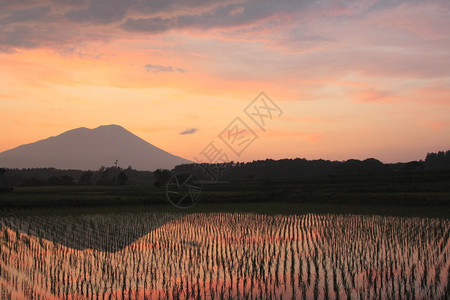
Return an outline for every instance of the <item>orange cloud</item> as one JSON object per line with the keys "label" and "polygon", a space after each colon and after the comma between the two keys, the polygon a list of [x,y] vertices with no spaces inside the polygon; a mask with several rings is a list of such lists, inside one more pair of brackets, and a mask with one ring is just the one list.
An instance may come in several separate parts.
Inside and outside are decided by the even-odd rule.
{"label": "orange cloud", "polygon": [[[180,156],[191,158],[222,131],[260,91],[264,91],[283,108],[284,114],[255,144],[264,145],[250,149],[242,159],[275,155],[344,158],[350,155],[377,154],[389,160],[400,159],[407,148],[411,157],[421,155],[428,145],[448,147],[449,85],[448,72],[450,68],[449,35],[445,29],[450,26],[448,13],[440,3],[413,3],[409,1],[382,2],[370,1],[354,3],[283,1],[263,4],[259,1],[198,2],[189,4],[178,2],[88,1],[69,3],[46,1],[4,4],[0,13],[0,129],[3,133],[0,145],[0,151],[82,126],[89,127],[115,123],[124,126],[155,145]],[[187,127],[199,128],[195,135],[178,135]]]}

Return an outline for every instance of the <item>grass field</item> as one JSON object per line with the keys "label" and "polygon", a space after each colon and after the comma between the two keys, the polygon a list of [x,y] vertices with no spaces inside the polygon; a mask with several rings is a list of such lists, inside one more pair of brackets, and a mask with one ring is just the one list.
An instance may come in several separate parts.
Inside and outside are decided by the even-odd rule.
{"label": "grass field", "polygon": [[[355,175],[320,177],[310,177],[294,179],[254,180],[223,182],[202,182],[202,197],[199,203],[186,212],[244,212],[271,213],[339,213],[374,214],[400,216],[413,216],[450,217],[450,170],[441,171],[424,171],[401,173]],[[146,186],[64,186],[18,187],[11,193],[0,194],[0,208],[4,213],[18,209],[27,209],[31,212],[36,209],[71,211],[111,211],[118,210],[179,211],[166,200],[164,187],[157,188],[150,184]]]}

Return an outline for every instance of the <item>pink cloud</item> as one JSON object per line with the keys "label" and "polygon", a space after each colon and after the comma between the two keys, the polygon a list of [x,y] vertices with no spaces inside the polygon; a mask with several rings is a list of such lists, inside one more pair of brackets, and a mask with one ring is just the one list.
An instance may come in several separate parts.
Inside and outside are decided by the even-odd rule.
{"label": "pink cloud", "polygon": [[396,99],[397,98],[392,91],[386,90],[380,90],[372,88],[368,88],[370,89],[362,89],[354,91],[350,91],[351,96],[352,95],[356,102],[383,102],[385,103]]}
{"label": "pink cloud", "polygon": [[450,121],[425,121],[427,122],[423,122],[423,123],[425,126],[433,131],[439,131],[446,128],[450,128]]}

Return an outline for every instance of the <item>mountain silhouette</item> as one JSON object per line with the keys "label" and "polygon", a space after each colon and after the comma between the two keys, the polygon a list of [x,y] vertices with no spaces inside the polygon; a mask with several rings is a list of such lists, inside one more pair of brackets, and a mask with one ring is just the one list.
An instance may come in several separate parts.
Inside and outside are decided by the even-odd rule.
{"label": "mountain silhouette", "polygon": [[154,170],[160,168],[170,169],[179,164],[192,163],[187,160],[169,153],[147,142],[120,126],[116,125],[104,125],[94,129],[82,128],[73,129],[56,136],[14,148],[0,153],[0,166],[10,168],[36,168],[53,167],[59,169],[97,170],[102,166],[112,166],[118,159],[118,165],[125,168],[131,166],[138,170]]}

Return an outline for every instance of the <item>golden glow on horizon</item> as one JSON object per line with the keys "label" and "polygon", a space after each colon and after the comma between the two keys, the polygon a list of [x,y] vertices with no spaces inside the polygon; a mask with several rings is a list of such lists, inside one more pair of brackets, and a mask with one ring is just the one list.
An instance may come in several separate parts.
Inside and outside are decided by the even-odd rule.
{"label": "golden glow on horizon", "polygon": [[[192,159],[237,116],[242,116],[244,107],[263,90],[285,111],[282,117],[271,121],[266,132],[259,132],[260,138],[239,157],[229,157],[234,161],[273,158],[292,158],[296,157],[338,159],[375,157],[386,162],[424,158],[426,152],[450,149],[450,87],[449,58],[450,35],[441,28],[449,20],[432,4],[419,23],[408,21],[402,27],[393,21],[401,12],[400,6],[365,18],[332,18],[352,9],[338,9],[328,12],[325,19],[317,10],[306,25],[284,12],[288,22],[276,15],[244,26],[238,25],[215,29],[187,28],[150,35],[113,29],[108,39],[95,39],[55,46],[19,47],[13,51],[0,52],[0,129],[2,133],[0,152],[27,143],[33,142],[78,127],[94,128],[101,125],[118,124],[151,143],[173,154]],[[421,16],[424,4],[404,4],[404,11],[410,15]],[[199,128],[195,134],[179,135],[185,128]],[[235,8],[234,14],[246,14],[245,8]],[[89,33],[97,29],[93,26],[86,29]],[[299,32],[304,24],[308,31]],[[328,34],[329,40],[319,37]]]}

